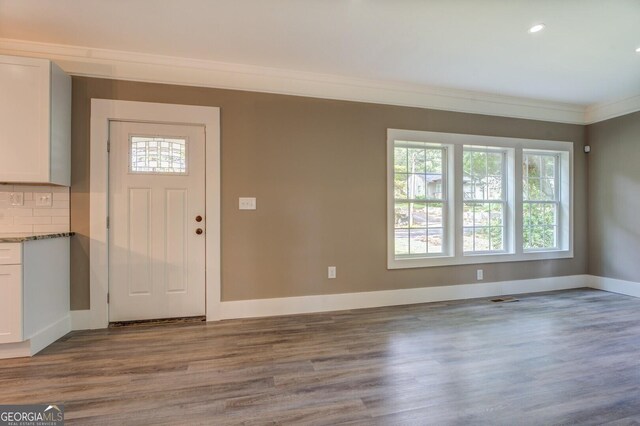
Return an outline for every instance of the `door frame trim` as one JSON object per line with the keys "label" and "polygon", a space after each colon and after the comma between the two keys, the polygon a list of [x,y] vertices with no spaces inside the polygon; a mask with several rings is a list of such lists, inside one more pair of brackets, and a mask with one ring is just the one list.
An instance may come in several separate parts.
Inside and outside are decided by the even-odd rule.
{"label": "door frame trim", "polygon": [[94,329],[107,327],[109,323],[107,297],[109,286],[109,265],[108,232],[106,226],[108,211],[108,162],[107,145],[110,121],[126,121],[169,122],[177,124],[203,125],[205,129],[205,205],[207,217],[207,231],[205,235],[206,267],[205,289],[206,293],[206,321],[216,321],[221,319],[221,274],[220,197],[221,193],[220,128],[220,108],[212,107],[100,99],[92,98],[91,103],[90,150],[90,328]]}

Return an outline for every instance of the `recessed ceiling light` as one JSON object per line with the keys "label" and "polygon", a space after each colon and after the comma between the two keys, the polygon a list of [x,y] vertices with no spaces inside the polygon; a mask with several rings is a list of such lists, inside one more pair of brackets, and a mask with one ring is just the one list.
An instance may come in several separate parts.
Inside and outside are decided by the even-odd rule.
{"label": "recessed ceiling light", "polygon": [[639,47],[635,49],[636,54],[637,53],[640,53],[640,47]]}
{"label": "recessed ceiling light", "polygon": [[545,25],[541,23],[539,24],[534,25],[527,31],[530,33],[536,33],[543,30],[545,27]]}

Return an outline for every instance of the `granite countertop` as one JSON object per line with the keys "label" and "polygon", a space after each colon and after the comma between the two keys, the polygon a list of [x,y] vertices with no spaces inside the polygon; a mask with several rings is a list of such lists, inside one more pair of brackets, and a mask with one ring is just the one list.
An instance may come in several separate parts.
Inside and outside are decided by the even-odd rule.
{"label": "granite countertop", "polygon": [[74,232],[58,232],[52,233],[42,232],[34,233],[0,233],[0,243],[11,243],[38,240],[55,238],[70,237],[74,235]]}

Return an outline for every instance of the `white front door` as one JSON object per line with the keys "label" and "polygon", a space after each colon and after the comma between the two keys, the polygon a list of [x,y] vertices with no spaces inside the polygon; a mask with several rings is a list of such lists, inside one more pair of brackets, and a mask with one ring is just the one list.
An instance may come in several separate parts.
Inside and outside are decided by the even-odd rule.
{"label": "white front door", "polygon": [[109,125],[110,152],[109,163],[109,321],[119,321],[198,316],[205,315],[205,136],[203,126],[113,121]]}

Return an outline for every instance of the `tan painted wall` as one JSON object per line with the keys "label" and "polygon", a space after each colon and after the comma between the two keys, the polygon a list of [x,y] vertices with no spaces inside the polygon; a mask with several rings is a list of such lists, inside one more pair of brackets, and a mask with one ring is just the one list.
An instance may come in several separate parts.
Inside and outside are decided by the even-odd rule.
{"label": "tan painted wall", "polygon": [[631,114],[590,125],[587,129],[588,140],[593,150],[588,156],[589,218],[589,274],[640,282],[640,119],[640,112]]}
{"label": "tan painted wall", "polygon": [[[393,128],[570,141],[575,141],[575,259],[482,265],[488,282],[586,273],[586,191],[585,160],[583,150],[585,126],[581,126],[402,107],[237,91],[73,77],[73,126],[71,220],[72,230],[78,233],[72,244],[72,309],[87,309],[89,304],[88,260],[89,252],[89,164],[90,98],[99,98],[213,106],[221,107],[222,147],[222,300],[235,300],[436,286],[474,282],[475,265],[388,271],[386,264],[386,128]],[[237,210],[238,196],[256,196],[258,208],[255,212]],[[337,265],[338,279],[326,280],[327,265]]]}

